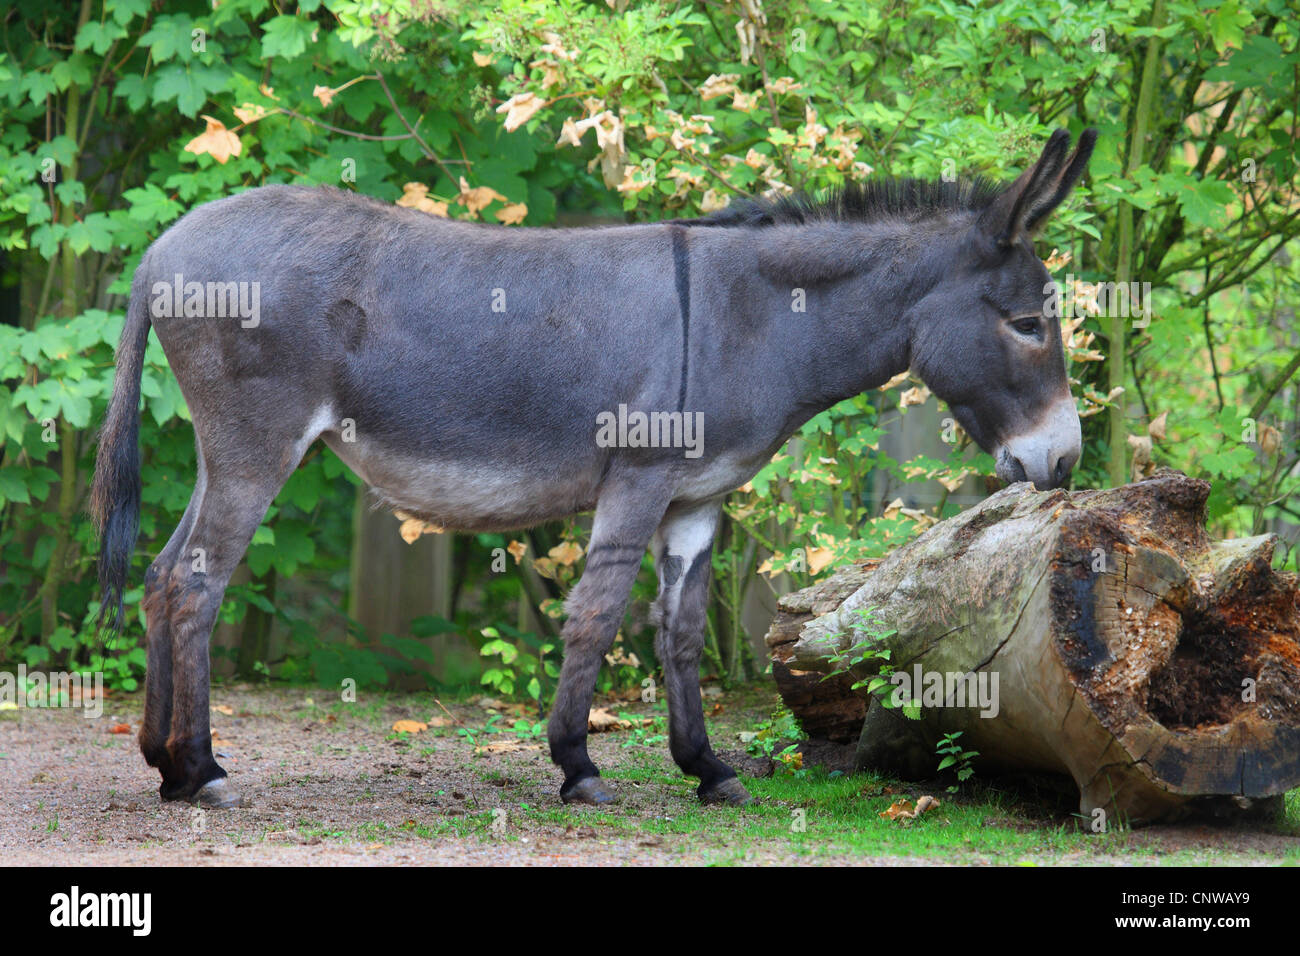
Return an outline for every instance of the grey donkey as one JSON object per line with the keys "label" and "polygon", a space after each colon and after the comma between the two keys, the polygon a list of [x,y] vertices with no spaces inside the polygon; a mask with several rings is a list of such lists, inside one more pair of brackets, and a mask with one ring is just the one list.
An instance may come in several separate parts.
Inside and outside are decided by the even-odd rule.
{"label": "grey donkey", "polygon": [[[120,628],[140,509],[139,402],[146,341],[153,327],[188,404],[196,437],[198,477],[180,525],[144,575],[148,658],[141,751],[162,776],[160,795],[224,808],[242,801],[212,754],[209,724],[209,637],[225,588],[269,505],[312,443],[321,439],[388,504],[448,529],[472,532],[517,529],[595,509],[585,569],[567,602],[563,666],[547,730],[552,758],[563,771],[562,800],[603,805],[615,796],[587,754],[587,717],[602,656],[614,642],[645,548],[652,548],[659,580],[657,652],[667,690],[671,754],[706,803],[745,804],[751,796],[709,745],[698,685],[713,541],[724,496],[750,479],[809,417],[910,368],[944,401],[976,442],[995,456],[999,477],[1049,488],[1065,482],[1082,449],[1049,275],[1030,243],[1034,232],[1085,171],[1097,134],[1085,130],[1072,154],[1066,131],[1053,133],[1036,164],[1012,183],[883,181],[841,191],[824,200],[745,201],[708,218],[601,228],[511,228],[450,221],[329,188],[264,186],[192,210],[150,246],[136,271],[99,450],[91,506],[101,534],[102,623]],[[640,414],[655,432],[609,426]]]}

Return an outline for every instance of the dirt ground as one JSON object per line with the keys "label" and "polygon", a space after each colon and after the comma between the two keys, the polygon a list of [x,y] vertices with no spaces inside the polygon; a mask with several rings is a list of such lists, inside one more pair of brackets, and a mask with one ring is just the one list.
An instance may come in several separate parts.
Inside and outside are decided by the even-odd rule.
{"label": "dirt ground", "polygon": [[[214,750],[248,805],[220,812],[158,801],[156,772],[145,766],[135,744],[141,713],[141,695],[110,695],[101,717],[90,719],[77,709],[19,709],[0,712],[0,845],[8,865],[539,865],[792,864],[919,865],[955,862],[949,855],[902,849],[898,855],[867,855],[831,848],[810,859],[806,848],[746,825],[747,810],[701,810],[690,783],[677,772],[656,729],[592,734],[591,756],[618,788],[617,808],[563,808],[557,794],[560,777],[546,755],[544,738],[481,732],[486,724],[511,725],[521,708],[485,709],[481,700],[468,699],[439,708],[431,694],[361,696],[360,703],[325,702],[322,690],[234,685],[213,690]],[[1295,862],[1300,839],[1269,832],[1240,832],[1193,826],[1151,828],[1135,834],[1137,847],[1204,851],[1204,862]],[[712,706],[715,747],[736,747],[735,728],[751,727],[771,711],[777,700],[769,689],[752,690]],[[1160,859],[1069,853],[1042,856],[1043,863],[1160,863]],[[415,720],[431,726],[408,737],[392,732],[397,720]],[[651,713],[648,704],[606,701],[611,711]],[[697,828],[674,833],[672,821],[710,813]],[[1018,861],[976,854],[954,860],[974,864]]]}

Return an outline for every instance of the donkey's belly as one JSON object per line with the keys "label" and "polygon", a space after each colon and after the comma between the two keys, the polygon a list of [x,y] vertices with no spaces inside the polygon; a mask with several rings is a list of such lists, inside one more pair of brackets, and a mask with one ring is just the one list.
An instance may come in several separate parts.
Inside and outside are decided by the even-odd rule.
{"label": "donkey's belly", "polygon": [[599,469],[533,467],[493,462],[419,460],[399,455],[361,437],[348,443],[332,432],[321,437],[349,467],[373,489],[384,506],[409,513],[448,530],[471,532],[502,531],[528,527],[547,521],[560,519],[594,508],[600,479]]}

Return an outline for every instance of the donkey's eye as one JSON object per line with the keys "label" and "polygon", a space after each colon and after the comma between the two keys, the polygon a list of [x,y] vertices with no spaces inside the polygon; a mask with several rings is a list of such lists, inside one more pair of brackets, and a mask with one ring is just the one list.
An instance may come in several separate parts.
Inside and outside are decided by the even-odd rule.
{"label": "donkey's eye", "polygon": [[1012,324],[1016,331],[1023,335],[1030,336],[1037,335],[1039,331],[1040,325],[1039,318],[1032,316],[1028,316],[1014,319]]}

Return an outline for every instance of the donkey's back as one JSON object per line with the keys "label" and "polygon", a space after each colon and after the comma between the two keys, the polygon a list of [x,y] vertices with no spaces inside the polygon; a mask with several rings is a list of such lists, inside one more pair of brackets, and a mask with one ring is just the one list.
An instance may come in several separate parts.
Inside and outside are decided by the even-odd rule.
{"label": "donkey's back", "polygon": [[574,230],[521,230],[453,222],[330,188],[268,186],[205,205],[187,215],[150,248],[137,275],[135,294],[148,296],[152,323],[188,402],[204,457],[206,448],[240,443],[230,429],[246,430],[293,458],[320,436],[389,503],[451,529],[484,530],[523,526],[593,508],[610,451],[592,441],[598,414],[618,407],[673,408],[677,392],[678,303],[664,275],[672,269],[671,239],[661,227]]}

